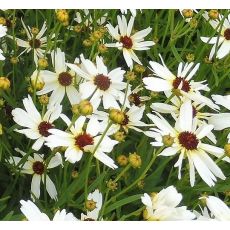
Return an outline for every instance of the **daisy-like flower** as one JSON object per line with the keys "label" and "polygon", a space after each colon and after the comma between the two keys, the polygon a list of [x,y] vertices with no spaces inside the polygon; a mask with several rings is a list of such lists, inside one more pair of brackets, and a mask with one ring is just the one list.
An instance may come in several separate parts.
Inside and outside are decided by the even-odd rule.
{"label": "daisy-like flower", "polygon": [[101,137],[101,135],[98,135],[100,130],[100,124],[97,119],[93,115],[89,120],[86,128],[82,127],[86,124],[86,117],[81,116],[76,120],[75,124],[71,126],[71,123],[71,122],[66,116],[62,114],[61,117],[67,125],[70,129],[70,132],[65,132],[60,130],[54,129],[48,130],[52,134],[46,139],[47,141],[46,145],[52,148],[60,146],[68,147],[65,152],[65,157],[68,162],[74,163],[81,160],[83,153],[88,152],[94,153],[94,156],[96,158],[103,163],[109,167],[113,168],[113,169],[117,168],[112,159],[104,153],[110,153],[114,147],[118,142],[110,139],[108,136],[105,136],[95,152],[94,149]]}
{"label": "daisy-like flower", "polygon": [[13,110],[12,111],[13,118],[16,123],[21,126],[26,127],[23,129],[17,129],[14,131],[21,133],[25,135],[29,138],[33,140],[36,140],[31,149],[38,150],[41,148],[44,143],[46,137],[50,136],[49,129],[50,129],[54,127],[54,126],[53,122],[58,119],[60,115],[62,110],[62,106],[60,105],[56,105],[52,107],[50,107],[44,115],[43,118],[40,114],[36,108],[29,94],[27,98],[23,99],[23,102],[25,109],[17,108]]}
{"label": "daisy-like flower", "polygon": [[94,221],[98,220],[100,209],[101,211],[102,203],[102,195],[97,188],[94,192],[89,194],[87,198],[86,205],[87,211],[86,215],[82,213],[81,216],[81,220],[86,221]]}
{"label": "daisy-like flower", "polygon": [[[26,41],[23,40],[18,38],[15,38],[15,40],[18,46],[21,47],[25,48],[24,51],[19,54],[20,57],[25,52],[29,53],[30,51],[34,51],[34,61],[36,65],[39,58],[43,58],[47,44],[47,38],[45,35],[43,38],[43,36],[47,29],[46,22],[44,22],[42,27],[41,30],[36,33],[32,33],[32,29],[28,26],[29,27],[26,26],[22,19],[21,20],[22,24],[27,36],[28,40]],[[13,36],[8,35],[9,38],[14,39]],[[53,34],[51,40],[55,35],[56,34]]]}
{"label": "daisy-like flower", "polygon": [[119,101],[121,105],[124,100],[125,94],[122,90],[126,88],[127,83],[123,82],[123,79],[125,71],[120,68],[117,68],[109,72],[107,68],[103,62],[102,58],[98,56],[96,58],[96,65],[92,62],[90,60],[86,59],[81,54],[81,62],[82,60],[81,68],[74,64],[67,64],[67,66],[77,73],[77,75],[81,76],[85,81],[79,85],[79,90],[83,99],[91,97],[92,104],[96,107],[102,102],[104,108],[107,109],[111,107],[116,108],[121,108],[117,101]]}
{"label": "daisy-like flower", "polygon": [[147,96],[140,96],[140,93],[139,92],[143,90],[143,86],[142,88],[140,85],[138,86],[133,90],[132,91],[129,95],[128,98],[130,102],[131,103],[132,103],[136,106],[142,106],[146,100],[147,101],[151,99],[151,98]]}
{"label": "daisy-like flower", "polygon": [[212,216],[214,216],[215,220],[224,221],[229,221],[230,219],[230,208],[220,199],[214,196],[208,196],[206,197],[202,197],[199,199],[204,199],[207,207],[210,211]]}
{"label": "daisy-like flower", "polygon": [[[205,43],[214,45],[213,46],[209,55],[209,60],[213,60],[212,59],[215,53],[216,48],[218,49],[216,55],[217,58],[220,59],[224,58],[224,57],[230,53],[230,13],[227,18],[224,18],[224,16],[220,14],[219,17],[219,19],[214,20],[209,18],[208,13],[209,12],[205,12],[203,15],[206,20],[208,20],[208,21],[213,28],[218,34],[218,36],[208,37],[201,37],[201,40]],[[222,26],[220,26],[220,24],[222,20],[224,20]]]}
{"label": "daisy-like flower", "polygon": [[[21,203],[21,207],[20,209],[23,214],[24,214],[28,221],[51,221],[49,217],[44,213],[40,211],[38,207],[31,201],[30,200],[24,201],[26,200],[21,200],[20,203]],[[71,213],[67,213],[65,209],[61,210],[58,210],[55,214],[52,220],[53,221],[75,221],[78,219]]]}
{"label": "daisy-like flower", "polygon": [[145,87],[149,90],[157,92],[167,91],[175,94],[179,96],[183,96],[189,98],[189,99],[198,103],[203,103],[213,109],[218,109],[218,106],[213,103],[210,99],[200,94],[201,90],[209,91],[207,84],[202,84],[207,81],[195,82],[191,79],[196,73],[199,67],[199,63],[194,66],[194,62],[184,64],[181,62],[178,67],[177,75],[175,75],[167,68],[162,59],[160,55],[161,60],[163,65],[153,61],[150,61],[149,63],[155,76],[153,77],[145,77],[143,80]]}
{"label": "daisy-like flower", "polygon": [[77,90],[74,86],[75,82],[75,76],[72,75],[71,72],[67,71],[67,67],[65,61],[65,53],[60,50],[60,48],[57,48],[57,50],[51,52],[52,62],[55,72],[53,72],[46,70],[39,72],[42,77],[45,83],[45,85],[43,89],[37,92],[37,95],[41,95],[46,94],[52,91],[52,93],[49,100],[49,106],[56,104],[60,104],[62,101],[66,93],[71,105],[76,104],[80,101],[80,96]]}
{"label": "daisy-like flower", "polygon": [[158,115],[148,114],[148,116],[153,122],[157,128],[151,128],[151,131],[144,132],[146,135],[155,138],[156,141],[151,143],[154,146],[164,146],[165,142],[165,137],[171,140],[169,145],[158,155],[165,156],[172,156],[179,153],[179,158],[174,166],[179,168],[178,179],[181,179],[181,170],[184,157],[188,159],[189,163],[190,182],[191,186],[194,186],[195,180],[195,168],[203,180],[210,186],[214,186],[216,181],[216,177],[224,180],[225,177],[221,170],[207,153],[209,153],[219,158],[224,155],[224,150],[218,147],[203,143],[201,141],[204,137],[208,135],[213,128],[213,125],[209,125],[205,124],[197,128],[197,124],[196,119],[193,119],[193,115],[191,102],[188,101],[181,106],[181,107],[179,116],[177,120],[174,129],[159,113]]}
{"label": "daisy-like flower", "polygon": [[142,202],[146,207],[145,211],[144,212],[144,219],[151,221],[167,221],[186,220],[191,220],[195,218],[195,214],[188,210],[186,206],[184,206],[178,207],[178,206],[182,199],[182,195],[181,194],[177,192],[176,188],[174,186],[170,186],[164,189],[163,189],[158,193],[153,193],[151,198],[146,192],[141,198]]}
{"label": "daisy-like flower", "polygon": [[[149,50],[151,45],[152,47],[155,43],[152,41],[144,41],[144,37],[145,37],[150,33],[152,29],[149,27],[143,30],[137,32],[132,35],[131,35],[133,27],[134,21],[134,17],[131,17],[129,22],[127,24],[127,21],[124,15],[120,16],[117,16],[118,26],[114,27],[110,24],[106,25],[110,34],[117,42],[115,43],[104,44],[108,47],[115,47],[123,51],[123,55],[128,67],[132,68],[133,64],[133,61],[138,62],[136,63],[141,64],[141,62],[138,57],[135,53],[134,50]],[[118,31],[119,28],[119,33]]]}
{"label": "daisy-like flower", "polygon": [[[76,18],[74,18],[74,22],[75,21],[80,24],[83,23],[86,27],[90,27],[92,29],[90,26],[93,24],[93,20],[88,9],[83,9],[83,17],[82,15],[79,11],[77,12],[76,13]],[[107,18],[108,13],[107,15],[107,13],[102,16],[102,17],[97,20],[97,24],[100,25],[102,25],[106,22]]]}
{"label": "daisy-like flower", "polygon": [[[49,165],[46,165],[43,154],[40,154],[34,153],[34,157],[30,156],[28,156],[27,161],[23,164],[18,165],[22,158],[18,157],[15,157],[15,156],[10,159],[10,163],[15,165],[21,168],[20,172],[26,174],[30,174],[34,176],[32,176],[31,189],[31,198],[34,199],[34,195],[38,200],[40,196],[40,186],[41,180],[44,184],[46,181],[46,189],[49,195],[52,199],[57,199],[57,191],[54,184],[50,178],[45,170],[54,168],[60,165],[62,165],[62,158],[60,153],[56,153],[51,159],[48,164]],[[18,152],[23,156],[27,155],[26,154],[26,153],[18,149],[14,149]]]}
{"label": "daisy-like flower", "polygon": [[[0,25],[0,38],[4,37],[5,36],[7,31],[7,27],[2,25]],[[1,48],[0,51],[0,58],[1,62],[3,60],[5,60],[5,58],[2,54],[3,52]]]}
{"label": "daisy-like flower", "polygon": [[[214,125],[214,129],[217,130],[222,130],[230,127],[230,113],[220,113],[216,114],[213,114],[209,119],[209,123]],[[230,110],[230,95],[223,96],[221,95],[212,95],[212,97],[216,104],[218,104],[226,108],[226,109]],[[230,138],[230,133],[228,136],[229,140]]]}

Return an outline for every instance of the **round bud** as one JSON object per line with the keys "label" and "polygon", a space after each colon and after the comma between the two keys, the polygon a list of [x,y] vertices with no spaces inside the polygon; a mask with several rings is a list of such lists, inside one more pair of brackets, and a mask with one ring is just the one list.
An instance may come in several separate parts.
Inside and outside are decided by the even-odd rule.
{"label": "round bud", "polygon": [[218,10],[215,10],[213,9],[209,11],[208,14],[209,17],[214,20],[219,18],[219,14]]}
{"label": "round bud", "polygon": [[72,178],[78,178],[79,174],[78,171],[74,170],[74,172],[73,170],[71,174]]}
{"label": "round bud", "polygon": [[172,146],[174,142],[174,137],[172,137],[169,135],[165,135],[162,137],[162,141],[165,146],[168,147]]}
{"label": "round bud", "polygon": [[146,69],[145,67],[139,64],[135,64],[134,67],[134,71],[136,71],[138,73],[144,73]]}
{"label": "round bud", "polygon": [[194,54],[190,53],[189,52],[186,56],[187,61],[189,62],[193,62],[195,58]]}
{"label": "round bud", "polygon": [[124,113],[120,110],[116,109],[111,109],[109,113],[109,118],[115,123],[120,124],[124,121],[125,117]]}
{"label": "round bud", "polygon": [[224,147],[225,153],[229,158],[230,154],[230,143],[227,143],[227,145],[226,143]]}
{"label": "round bud", "polygon": [[86,100],[84,100],[80,102],[78,106],[79,113],[84,116],[91,115],[93,112],[93,107],[90,101]]}
{"label": "round bud", "polygon": [[193,10],[191,9],[184,9],[183,11],[182,9],[182,14],[185,18],[189,18],[193,17]]}
{"label": "round bud", "polygon": [[144,181],[145,180],[141,180],[137,183],[137,187],[140,189],[143,189],[145,184]]}
{"label": "round bud", "polygon": [[45,95],[41,95],[39,98],[38,96],[38,99],[41,105],[48,105],[49,101],[49,98],[47,94],[43,94]]}
{"label": "round bud", "polygon": [[191,28],[192,28],[196,29],[198,25],[198,23],[197,19],[194,18],[193,17],[189,23]]}
{"label": "round bud", "polygon": [[130,81],[134,81],[136,78],[136,77],[135,73],[131,71],[127,71],[127,73],[125,75],[126,79]]}
{"label": "round bud", "polygon": [[138,155],[138,154],[134,152],[135,153],[129,154],[129,162],[133,168],[140,168],[142,163],[142,161],[140,155]]}
{"label": "round bud", "polygon": [[10,61],[12,64],[17,64],[19,61],[20,60],[16,57],[12,57],[11,56]]}
{"label": "round bud", "polygon": [[88,200],[85,202],[85,206],[88,211],[93,211],[96,207],[96,202],[92,200]]}
{"label": "round bud", "polygon": [[64,22],[68,21],[69,20],[69,16],[68,12],[64,9],[60,9],[56,11],[56,16],[58,21],[63,23]]}
{"label": "round bud", "polygon": [[115,191],[117,188],[118,184],[114,181],[111,179],[110,180],[106,182],[107,187],[112,191]]}
{"label": "round bud", "polygon": [[98,50],[100,53],[104,53],[107,52],[108,48],[103,44],[99,44],[98,49]]}
{"label": "round bud", "polygon": [[82,26],[78,25],[74,26],[74,30],[77,34],[78,33],[82,31]]}
{"label": "round bud", "polygon": [[128,158],[124,155],[120,155],[117,157],[117,161],[120,166],[126,166],[128,163]]}
{"label": "round bud", "polygon": [[0,77],[0,89],[5,90],[9,89],[11,84],[9,79],[6,77]]}
{"label": "round bud", "polygon": [[88,47],[92,46],[92,41],[90,39],[86,39],[83,41],[83,45],[86,47]]}
{"label": "round bud", "polygon": [[46,58],[42,58],[38,59],[38,65],[41,69],[45,69],[48,65],[48,62]]}
{"label": "round bud", "polygon": [[0,17],[0,24],[2,25],[6,25],[6,19],[4,17]]}
{"label": "round bud", "polygon": [[79,108],[78,104],[74,104],[76,105],[73,105],[71,109],[73,114],[78,115],[80,114],[79,109]]}
{"label": "round bud", "polygon": [[37,27],[33,27],[31,28],[31,32],[33,35],[37,35],[39,33],[39,29]]}
{"label": "round bud", "polygon": [[0,135],[3,135],[3,127],[1,123],[0,124]]}
{"label": "round bud", "polygon": [[122,131],[117,131],[117,132],[113,134],[113,136],[116,141],[123,142],[125,140],[126,136],[124,132]]}

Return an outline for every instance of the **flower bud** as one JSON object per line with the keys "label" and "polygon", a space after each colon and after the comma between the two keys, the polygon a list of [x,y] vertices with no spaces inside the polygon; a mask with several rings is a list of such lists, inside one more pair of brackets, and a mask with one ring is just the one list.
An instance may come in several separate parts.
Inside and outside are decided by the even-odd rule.
{"label": "flower bud", "polygon": [[107,52],[108,48],[103,44],[99,44],[98,49],[98,50],[100,53],[104,53]]}
{"label": "flower bud", "polygon": [[41,69],[45,69],[48,65],[48,62],[46,58],[42,58],[38,59],[38,65]]}
{"label": "flower bud", "polygon": [[135,64],[134,67],[134,71],[136,71],[138,73],[144,73],[146,69],[145,67],[139,64]]}
{"label": "flower bud", "polygon": [[16,57],[11,57],[10,60],[11,64],[15,64],[14,65],[18,63],[19,61],[20,60]]}
{"label": "flower bud", "polygon": [[135,153],[129,154],[129,162],[133,168],[140,168],[142,163],[142,161],[140,155],[138,155],[138,154],[134,152]]}
{"label": "flower bud", "polygon": [[125,140],[126,136],[124,132],[122,131],[117,131],[117,132],[113,134],[113,136],[116,141],[123,142]]}
{"label": "flower bud", "polygon": [[88,47],[92,46],[92,41],[90,39],[86,39],[83,41],[83,45],[86,47]]}
{"label": "flower bud", "polygon": [[31,28],[31,32],[33,35],[37,35],[39,33],[39,29],[37,27],[33,27]]}
{"label": "flower bud", "polygon": [[116,182],[111,179],[110,180],[106,182],[107,187],[112,191],[115,191],[117,188],[117,184],[118,186],[117,182]]}
{"label": "flower bud", "polygon": [[9,89],[11,84],[9,79],[6,77],[0,77],[0,89],[5,90]]}
{"label": "flower bud", "polygon": [[126,166],[128,163],[128,158],[124,155],[120,155],[117,157],[117,161],[120,166]]}
{"label": "flower bud", "polygon": [[43,94],[45,95],[41,95],[39,98],[38,96],[38,99],[41,105],[48,105],[49,101],[49,98],[47,94]]}
{"label": "flower bud", "polygon": [[182,9],[182,14],[185,18],[189,18],[193,17],[193,10],[191,9],[184,9],[183,11]]}
{"label": "flower bud", "polygon": [[0,125],[0,135],[3,135],[3,128],[1,122]]}
{"label": "flower bud", "polygon": [[192,28],[196,29],[198,25],[198,23],[197,19],[194,18],[193,17],[189,23],[191,28]]}
{"label": "flower bud", "polygon": [[209,17],[214,20],[219,18],[219,14],[218,10],[215,10],[213,9],[209,11],[208,14]]}
{"label": "flower bud", "polygon": [[125,117],[124,113],[120,110],[116,109],[111,109],[109,113],[109,118],[115,123],[116,123],[120,124],[124,121]]}
{"label": "flower bud", "polygon": [[165,146],[168,147],[172,146],[174,142],[174,137],[172,137],[169,135],[165,135],[162,137],[162,141]]}
{"label": "flower bud", "polygon": [[0,24],[2,25],[6,25],[6,19],[4,17],[0,17]]}
{"label": "flower bud", "polygon": [[193,62],[195,58],[194,54],[190,53],[189,52],[186,56],[187,61],[189,62]]}
{"label": "flower bud", "polygon": [[137,186],[139,189],[143,189],[145,184],[144,181],[145,180],[140,180],[139,182],[138,180]]}
{"label": "flower bud", "polygon": [[74,170],[74,172],[73,170],[71,174],[72,178],[78,178],[79,174],[78,171]]}
{"label": "flower bud", "polygon": [[80,114],[84,116],[91,115],[93,112],[93,107],[90,101],[86,100],[84,100],[80,102],[78,106],[78,110]]}
{"label": "flower bud", "polygon": [[134,81],[136,78],[136,77],[135,73],[131,71],[127,71],[127,73],[125,75],[126,79],[130,81]]}
{"label": "flower bud", "polygon": [[82,30],[82,26],[78,25],[76,25],[75,27],[74,25],[74,30],[76,33],[80,33]]}
{"label": "flower bud", "polygon": [[88,200],[85,202],[85,206],[88,211],[93,211],[96,207],[96,202],[92,200]]}
{"label": "flower bud", "polygon": [[225,153],[229,158],[230,156],[230,143],[226,143],[228,144],[225,144],[224,149]]}
{"label": "flower bud", "polygon": [[69,19],[69,15],[67,11],[68,10],[62,9],[58,9],[56,12],[56,16],[58,21],[62,23],[68,21]]}

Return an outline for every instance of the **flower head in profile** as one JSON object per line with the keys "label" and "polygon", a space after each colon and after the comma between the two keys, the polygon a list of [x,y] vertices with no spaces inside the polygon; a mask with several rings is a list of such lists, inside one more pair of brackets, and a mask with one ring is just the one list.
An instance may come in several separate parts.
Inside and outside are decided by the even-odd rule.
{"label": "flower head in profile", "polygon": [[[0,38],[4,37],[5,36],[7,31],[7,27],[2,25],[0,25]],[[2,54],[3,52],[1,48],[0,51],[0,58],[1,62],[3,60],[5,60],[5,58]]]}
{"label": "flower head in profile", "polygon": [[110,24],[106,25],[110,34],[117,42],[115,43],[104,44],[108,47],[115,47],[119,49],[120,50],[122,50],[124,58],[128,67],[132,68],[133,64],[133,61],[139,64],[141,64],[141,62],[138,57],[135,53],[134,50],[149,50],[151,45],[152,47],[155,43],[152,41],[144,41],[144,38],[150,33],[152,29],[149,27],[145,29],[132,34],[132,32],[134,21],[134,17],[131,17],[128,23],[124,15],[120,16],[117,16],[118,26],[114,27]]}
{"label": "flower head in profile", "polygon": [[43,118],[36,108],[29,94],[27,98],[23,99],[23,104],[25,108],[25,110],[18,108],[12,110],[12,113],[14,121],[19,125],[26,128],[22,129],[16,129],[15,131],[19,133],[21,133],[25,135],[29,138],[33,140],[36,140],[31,149],[38,150],[41,148],[44,143],[45,139],[50,135],[49,130],[49,129],[54,128],[54,126],[53,122],[58,119],[60,115],[62,110],[62,106],[60,105],[56,105],[52,107],[50,107],[44,115]]}
{"label": "flower head in profile", "polygon": [[[28,156],[27,161],[23,164],[22,158],[18,157],[15,157],[15,156],[10,159],[10,163],[15,165],[16,166],[21,168],[20,171],[21,173],[28,174],[32,175],[31,190],[31,198],[34,199],[34,195],[38,200],[40,197],[40,188],[41,180],[44,184],[46,181],[46,189],[49,195],[52,199],[57,199],[57,192],[56,188],[54,184],[48,175],[48,171],[47,170],[54,168],[60,165],[62,165],[62,158],[60,154],[61,153],[57,153],[52,157],[47,165],[44,159],[44,155],[42,154],[34,153],[33,156]],[[14,149],[18,152],[24,157],[26,153],[18,149]]]}
{"label": "flower head in profile", "polygon": [[212,100],[202,95],[199,91],[209,91],[207,84],[203,84],[207,81],[195,82],[192,79],[196,73],[199,68],[199,63],[194,66],[193,62],[185,64],[181,62],[178,67],[177,75],[175,75],[168,69],[164,63],[161,57],[162,65],[154,61],[150,61],[149,63],[155,76],[146,77],[143,79],[146,89],[156,92],[165,92],[173,93],[179,97],[185,97],[189,99],[198,103],[202,103],[208,106],[213,109],[218,109],[218,106],[212,102]]}
{"label": "flower head in profile", "polygon": [[[205,43],[213,45],[209,55],[209,59],[212,60],[215,53],[216,47],[217,49],[216,57],[219,59],[221,59],[223,58],[230,53],[230,13],[225,19],[223,15],[219,14],[219,19],[210,19],[208,15],[208,11],[203,14],[204,17],[210,24],[213,28],[218,34],[217,36],[209,37],[201,37],[201,40]],[[221,27],[221,23],[223,20],[223,24]]]}
{"label": "flower head in profile", "polygon": [[82,213],[81,216],[81,220],[86,221],[94,221],[98,220],[99,216],[99,213],[101,209],[102,205],[102,195],[97,188],[94,192],[89,194],[87,198],[86,205],[87,211],[86,215]]}
{"label": "flower head in profile", "polygon": [[[15,38],[15,40],[18,46],[21,47],[25,48],[24,51],[21,52],[19,56],[21,56],[24,52],[28,53],[32,51],[34,52],[34,61],[37,66],[38,59],[44,57],[45,50],[47,45],[47,38],[45,35],[43,38],[43,36],[47,29],[46,22],[44,22],[42,27],[40,31],[36,28],[30,28],[28,25],[27,27],[21,18],[21,20],[22,24],[27,36],[27,39],[29,39],[25,41],[19,38]],[[8,36],[9,38],[14,39],[14,37],[9,35]],[[51,38],[52,39],[55,35],[54,33]]]}
{"label": "flower head in profile", "polygon": [[71,72],[67,70],[67,66],[65,62],[65,53],[60,50],[62,49],[58,48],[57,49],[57,50],[51,52],[52,62],[55,72],[47,71],[49,70],[40,71],[40,74],[45,84],[43,89],[37,92],[37,95],[41,95],[46,94],[50,92],[52,92],[52,93],[49,100],[49,106],[61,103],[66,93],[71,105],[76,104],[80,101],[80,96],[77,90],[74,85],[75,83],[75,77]]}
{"label": "flower head in profile", "polygon": [[170,186],[164,189],[163,189],[158,193],[153,193],[150,198],[150,196],[146,193],[141,197],[141,201],[146,207],[143,214],[144,214],[144,218],[145,220],[154,221],[166,221],[187,220],[191,220],[195,218],[195,216],[191,211],[187,210],[187,207],[185,206],[178,207],[182,199],[182,195],[181,194],[177,192],[176,188],[174,186]]}
{"label": "flower head in profile", "polygon": [[230,219],[230,208],[220,199],[214,196],[206,196],[199,198],[205,201],[204,202],[206,205],[211,214],[211,215],[215,220],[224,221],[229,221]]}
{"label": "flower head in profile", "polygon": [[109,72],[108,69],[105,65],[102,58],[98,56],[96,58],[96,65],[88,59],[85,59],[83,55],[81,55],[81,67],[79,67],[75,64],[67,64],[67,66],[77,73],[77,75],[81,76],[85,81],[79,85],[79,90],[83,99],[91,98],[92,103],[97,107],[100,105],[101,101],[105,109],[112,107],[116,108],[120,108],[118,101],[122,104],[124,100],[125,94],[123,91],[126,87],[127,84],[123,81],[125,71],[120,68],[117,68]]}
{"label": "flower head in profile", "polygon": [[70,129],[69,131],[63,131],[56,129],[51,129],[50,131],[51,135],[46,139],[47,141],[46,145],[51,148],[62,146],[67,147],[65,153],[65,157],[68,162],[74,163],[81,160],[84,153],[89,152],[94,154],[94,157],[109,167],[113,168],[113,169],[117,168],[112,159],[104,153],[110,153],[114,147],[118,142],[109,138],[108,136],[105,136],[95,151],[94,150],[98,143],[101,137],[101,134],[99,134],[100,128],[100,124],[96,118],[93,115],[86,124],[86,117],[80,116],[72,126],[70,119],[63,114],[62,113],[61,117]]}
{"label": "flower head in profile", "polygon": [[[187,157],[189,164],[190,182],[191,186],[194,186],[195,180],[195,169],[204,181],[210,186],[214,186],[216,181],[216,177],[224,180],[225,177],[222,171],[207,153],[209,153],[219,158],[224,155],[224,149],[208,144],[202,142],[202,139],[208,135],[211,131],[213,129],[213,125],[204,124],[204,125],[197,127],[196,119],[193,119],[193,114],[191,102],[188,101],[181,106],[179,117],[176,121],[175,127],[172,127],[159,113],[158,115],[148,114],[148,116],[153,122],[156,126],[156,128],[151,128],[150,131],[145,132],[146,135],[152,137],[157,141],[150,143],[154,146],[167,146],[159,155],[164,156],[172,156],[179,153],[179,157],[177,161],[174,166],[179,168],[178,178],[181,179],[181,172],[183,160]],[[165,137],[169,137],[166,139],[170,139],[170,143],[165,141]]]}
{"label": "flower head in profile", "polygon": [[[37,206],[31,201],[30,200],[24,201],[26,200],[20,200],[21,207],[20,209],[23,214],[24,214],[28,221],[51,221],[51,220],[45,213],[41,212]],[[52,220],[53,221],[75,221],[78,219],[71,213],[67,213],[65,209],[61,210],[58,210],[55,214]]]}

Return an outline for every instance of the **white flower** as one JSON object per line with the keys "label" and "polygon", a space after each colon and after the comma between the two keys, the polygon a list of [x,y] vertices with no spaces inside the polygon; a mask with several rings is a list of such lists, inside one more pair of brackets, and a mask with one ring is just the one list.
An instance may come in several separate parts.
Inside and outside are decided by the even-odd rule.
{"label": "white flower", "polygon": [[[75,21],[80,24],[83,23],[87,27],[90,27],[90,29],[92,29],[91,25],[93,24],[93,20],[88,9],[83,9],[83,17],[79,11],[77,12],[76,13],[76,18],[74,18],[74,22]],[[97,20],[97,24],[99,25],[103,25],[106,21],[107,19],[107,15],[108,15],[107,13],[105,14]]]}
{"label": "white flower", "polygon": [[215,220],[225,221],[229,221],[230,219],[230,209],[223,201],[218,198],[214,196],[208,196],[206,197],[202,197],[199,199],[204,199],[208,209],[210,210],[211,214],[211,215],[215,217]]}
{"label": "white flower", "polygon": [[[21,52],[19,56],[26,52],[28,53],[31,51],[35,52],[34,53],[34,61],[36,65],[39,58],[43,58],[47,44],[47,37],[42,37],[47,29],[46,24],[46,22],[44,22],[42,27],[40,31],[35,35],[32,34],[31,28],[26,26],[23,21],[21,18],[21,20],[22,24],[27,36],[28,40],[26,41],[22,40],[18,38],[15,38],[15,40],[18,46],[21,47],[25,48],[23,52]],[[13,36],[8,35],[9,38],[14,39]],[[51,38],[52,39],[55,35],[54,33]]]}
{"label": "white flower", "polygon": [[42,77],[45,83],[45,85],[43,89],[37,92],[37,95],[42,95],[48,93],[52,91],[52,93],[49,100],[49,106],[56,104],[60,104],[62,101],[66,93],[69,100],[72,105],[77,104],[80,100],[80,96],[77,90],[74,85],[75,83],[75,76],[72,76],[70,72],[67,71],[67,67],[65,61],[65,53],[60,50],[60,48],[57,48],[57,50],[51,52],[52,62],[55,72],[53,72],[46,70],[39,72]]}
{"label": "white flower", "polygon": [[[38,200],[40,196],[40,187],[41,179],[44,184],[46,181],[46,189],[49,195],[52,199],[57,199],[57,191],[54,184],[48,175],[47,172],[45,174],[46,168],[51,169],[58,166],[62,164],[62,158],[60,153],[57,153],[52,157],[47,166],[43,158],[44,156],[45,155],[41,154],[34,153],[34,157],[30,156],[28,156],[27,160],[24,164],[22,163],[19,164],[22,158],[18,157],[13,157],[10,159],[10,163],[15,165],[21,168],[20,172],[26,174],[30,174],[34,176],[32,176],[31,189],[31,198],[34,199],[33,194]],[[14,149],[18,152],[23,156],[27,155],[26,154],[26,153],[18,149]]]}
{"label": "white flower", "polygon": [[[150,33],[152,29],[149,27],[143,30],[139,31],[132,35],[131,35],[133,27],[134,21],[134,17],[131,17],[129,23],[127,23],[127,21],[124,15],[120,16],[117,16],[118,25],[114,28],[111,24],[107,24],[106,27],[108,28],[110,35],[118,42],[114,43],[104,44],[108,47],[115,47],[123,51],[123,55],[128,67],[132,67],[133,65],[133,61],[138,62],[136,63],[141,64],[140,60],[134,52],[134,50],[149,50],[151,45],[152,47],[155,43],[152,41],[144,41],[144,37],[145,37]],[[119,28],[119,33],[118,31]]]}
{"label": "white flower", "polygon": [[[2,25],[0,25],[0,38],[5,36],[7,31],[7,27]],[[0,58],[1,62],[3,60],[5,60],[5,58],[2,54],[3,52],[0,48]]]}
{"label": "white flower", "polygon": [[[215,53],[216,48],[217,48],[217,52],[216,56],[218,59],[222,59],[223,58],[230,53],[230,13],[227,18],[224,19],[224,16],[220,14],[219,17],[219,19],[213,20],[208,17],[208,12],[205,12],[203,15],[204,17],[210,24],[217,33],[219,33],[218,36],[210,37],[201,37],[201,40],[206,43],[208,44],[212,44],[213,46],[210,52],[209,59],[211,60],[213,57]],[[224,20],[222,26],[220,26],[220,24],[222,20]]]}
{"label": "white flower", "polygon": [[87,198],[87,200],[95,203],[95,209],[91,211],[87,211],[87,214],[86,215],[82,213],[81,216],[81,220],[98,220],[100,209],[101,211],[102,203],[102,195],[97,188],[94,192],[89,194]]}
{"label": "white flower", "polygon": [[172,146],[166,148],[158,155],[165,156],[172,156],[179,153],[179,158],[174,166],[179,168],[178,177],[181,180],[181,171],[183,159],[187,158],[189,162],[190,176],[190,182],[191,186],[194,186],[195,180],[195,168],[203,180],[210,186],[214,186],[216,181],[216,177],[224,180],[225,177],[220,168],[216,164],[209,156],[207,152],[219,158],[224,155],[224,150],[218,147],[203,143],[201,141],[204,137],[208,135],[213,128],[213,125],[209,125],[205,124],[197,128],[196,119],[193,119],[191,102],[189,100],[181,106],[181,107],[179,116],[177,120],[174,129],[159,113],[158,116],[152,114],[148,114],[148,116],[153,122],[157,128],[153,128],[149,131],[145,132],[145,134],[151,137],[155,138],[156,141],[151,143],[154,146],[164,146],[163,141],[163,136],[170,135],[173,140]]}
{"label": "white flower", "polygon": [[[98,135],[100,128],[100,124],[96,118],[93,115],[88,122],[86,129],[83,127],[86,123],[86,117],[80,116],[76,121],[71,127],[69,132],[65,132],[60,130],[54,129],[48,130],[52,135],[48,136],[46,145],[52,148],[60,146],[64,146],[67,147],[65,154],[66,160],[74,164],[76,161],[80,161],[82,157],[84,152],[94,152],[94,149],[101,137],[101,135]],[[118,142],[110,139],[108,136],[105,136],[93,156],[109,167],[113,168],[117,168],[112,159],[104,153],[110,153],[114,147]],[[71,125],[71,121],[62,113],[61,117],[69,127]]]}
{"label": "white flower", "polygon": [[[215,130],[222,130],[230,127],[230,113],[217,113],[219,114],[214,114],[208,119],[210,124],[213,124]],[[212,95],[212,97],[216,104],[222,105],[224,107],[229,110],[230,110],[230,95],[225,96],[217,95]],[[229,137],[230,139],[230,136]]]}
{"label": "white flower", "polygon": [[[50,221],[49,217],[44,213],[42,213],[39,209],[32,201],[28,200],[27,201],[21,200],[20,202],[22,206],[21,207],[20,209],[23,214],[24,214],[28,221]],[[59,210],[56,212],[54,218],[53,216],[53,221],[75,221],[78,219],[71,213],[67,213],[65,209],[64,209],[60,211]]]}
{"label": "white flower", "polygon": [[29,94],[27,98],[23,99],[23,102],[25,109],[17,108],[12,111],[13,118],[16,123],[21,126],[25,127],[25,129],[18,129],[14,130],[25,135],[29,138],[37,141],[33,144],[32,149],[37,150],[41,148],[44,143],[46,137],[49,136],[49,129],[54,127],[53,122],[58,119],[60,115],[62,110],[62,106],[60,105],[55,105],[54,107],[50,107],[44,115],[43,118],[40,114],[36,108]]}
{"label": "white flower", "polygon": [[81,76],[86,81],[79,85],[79,90],[83,99],[91,97],[92,104],[97,108],[102,101],[104,109],[107,109],[111,107],[116,108],[120,108],[120,107],[117,101],[119,101],[121,105],[124,101],[125,93],[121,91],[124,90],[127,84],[123,80],[125,71],[120,68],[117,68],[109,72],[107,68],[103,62],[102,58],[98,56],[96,58],[96,65],[92,62],[90,60],[86,59],[81,54],[81,62],[82,60],[81,68],[74,64],[67,64],[67,66],[77,73],[77,75]]}
{"label": "white flower", "polygon": [[126,13],[127,15],[129,10],[130,12],[131,13],[133,17],[137,17],[136,16],[137,11],[136,13],[137,10],[135,9],[120,9],[121,13],[126,15]]}
{"label": "white flower", "polygon": [[145,87],[149,90],[157,92],[161,92],[163,91],[167,92],[175,93],[179,96],[183,96],[189,98],[189,99],[198,103],[203,103],[213,109],[217,109],[219,107],[213,103],[210,99],[200,94],[200,90],[210,91],[206,84],[202,84],[207,81],[195,82],[192,79],[198,69],[200,64],[199,63],[194,66],[194,62],[184,64],[181,62],[178,67],[177,75],[175,76],[166,66],[161,57],[162,65],[154,61],[150,61],[149,63],[152,69],[153,73],[156,77],[145,77],[143,80]]}
{"label": "white flower", "polygon": [[160,192],[155,194],[151,197],[146,193],[141,198],[143,204],[146,205],[145,219],[147,220],[158,221],[187,220],[191,220],[195,218],[195,216],[191,211],[187,210],[186,206],[177,207],[181,201],[183,196],[179,193],[178,193],[174,186],[170,186],[165,189],[161,190]]}

